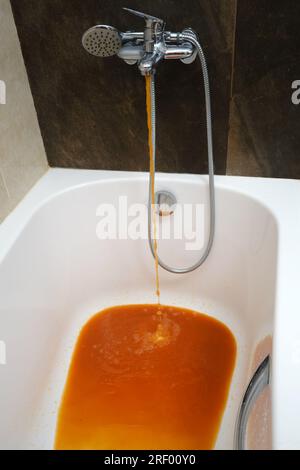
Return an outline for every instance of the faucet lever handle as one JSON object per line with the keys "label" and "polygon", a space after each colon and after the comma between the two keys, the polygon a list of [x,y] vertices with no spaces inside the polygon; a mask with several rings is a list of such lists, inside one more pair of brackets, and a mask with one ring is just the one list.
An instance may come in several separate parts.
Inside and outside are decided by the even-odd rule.
{"label": "faucet lever handle", "polygon": [[143,18],[146,22],[146,23],[150,23],[150,25],[156,25],[154,24],[160,25],[163,29],[164,24],[165,24],[164,20],[158,18],[141,12],[134,10],[129,8],[123,7],[123,11],[124,10],[136,16]]}

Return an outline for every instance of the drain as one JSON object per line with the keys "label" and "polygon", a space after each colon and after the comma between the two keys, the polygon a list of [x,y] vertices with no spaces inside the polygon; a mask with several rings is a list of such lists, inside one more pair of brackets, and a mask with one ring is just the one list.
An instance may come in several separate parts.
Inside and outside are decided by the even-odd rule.
{"label": "drain", "polygon": [[175,207],[177,203],[176,197],[171,193],[168,191],[160,191],[156,192],[155,197],[156,212],[160,217],[170,216],[174,213]]}

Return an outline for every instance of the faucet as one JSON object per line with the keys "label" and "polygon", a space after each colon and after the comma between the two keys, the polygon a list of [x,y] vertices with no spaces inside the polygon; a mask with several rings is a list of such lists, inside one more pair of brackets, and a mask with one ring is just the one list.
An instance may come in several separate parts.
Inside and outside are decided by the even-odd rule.
{"label": "faucet", "polygon": [[[165,55],[166,47],[164,37],[164,29],[165,25],[164,21],[156,17],[139,12],[128,8],[123,9],[129,12],[144,19],[146,23],[144,33],[143,54],[142,58],[138,62],[138,66],[140,71],[142,75],[147,75],[152,74],[159,62],[163,59]],[[132,47],[136,47],[133,44]]]}
{"label": "faucet", "polygon": [[154,185],[154,177],[152,171],[150,175],[148,210],[148,236],[150,249],[160,267],[171,273],[180,274],[189,273],[199,268],[205,261],[210,254],[214,239],[215,227],[215,201],[214,168],[210,90],[209,78],[205,56],[196,33],[190,28],[185,29],[181,32],[171,32],[165,30],[165,22],[158,18],[127,8],[123,8],[128,12],[144,19],[146,24],[143,32],[128,31],[121,34],[117,29],[111,26],[103,25],[94,26],[84,33],[82,40],[83,47],[91,54],[98,57],[108,57],[116,55],[130,65],[137,64],[142,75],[150,78],[151,112],[151,125],[153,130],[152,135],[154,171],[155,171],[155,148],[156,144],[155,137],[156,120],[155,103],[155,72],[159,63],[164,59],[169,60],[178,59],[187,64],[192,64],[198,55],[201,64],[205,98],[209,179],[210,219],[210,229],[206,247],[195,264],[191,266],[183,268],[169,266],[155,252],[152,234],[152,189]]}
{"label": "faucet", "polygon": [[190,64],[196,59],[197,51],[193,43],[186,38],[193,37],[197,39],[196,35],[191,29],[187,29],[180,33],[173,33],[165,30],[165,22],[161,19],[155,17],[129,8],[122,8],[126,11],[145,20],[145,27],[143,32],[128,31],[122,34],[116,29],[110,26],[102,25],[95,26],[89,29],[83,36],[82,42],[85,49],[90,53],[99,57],[105,57],[116,55],[128,64],[132,65],[137,64],[142,75],[145,76],[155,73],[158,64],[164,59],[179,59],[184,63]]}

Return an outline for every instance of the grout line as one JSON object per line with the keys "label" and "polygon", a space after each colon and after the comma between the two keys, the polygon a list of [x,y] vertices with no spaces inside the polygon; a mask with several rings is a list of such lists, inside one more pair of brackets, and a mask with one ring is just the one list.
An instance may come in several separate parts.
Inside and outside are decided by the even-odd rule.
{"label": "grout line", "polygon": [[4,188],[6,192],[9,199],[11,199],[10,193],[7,185],[6,182],[3,172],[0,166],[0,176],[3,182]]}
{"label": "grout line", "polygon": [[237,37],[236,39],[237,20],[238,0],[235,0],[235,10],[234,14],[233,33],[232,53],[231,76],[231,84],[230,99],[232,99],[233,93],[233,87],[235,71],[235,66],[236,48]]}
{"label": "grout line", "polygon": [[236,39],[237,25],[237,16],[238,4],[238,0],[235,0],[233,30],[232,55],[231,72],[230,94],[229,101],[229,118],[228,125],[227,146],[226,163],[225,174],[227,175],[228,170],[229,156],[230,147],[231,125],[231,119],[233,103],[233,89],[234,83],[235,67],[236,47],[237,37]]}

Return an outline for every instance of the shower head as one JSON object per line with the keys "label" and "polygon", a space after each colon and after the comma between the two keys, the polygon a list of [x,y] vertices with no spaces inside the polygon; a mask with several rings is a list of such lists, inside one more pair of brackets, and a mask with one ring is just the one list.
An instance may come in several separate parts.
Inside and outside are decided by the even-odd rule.
{"label": "shower head", "polygon": [[83,34],[82,43],[86,51],[95,56],[100,57],[109,57],[117,54],[121,48],[122,44],[122,39],[120,34],[118,30],[111,26],[103,25],[98,25],[91,28]]}

